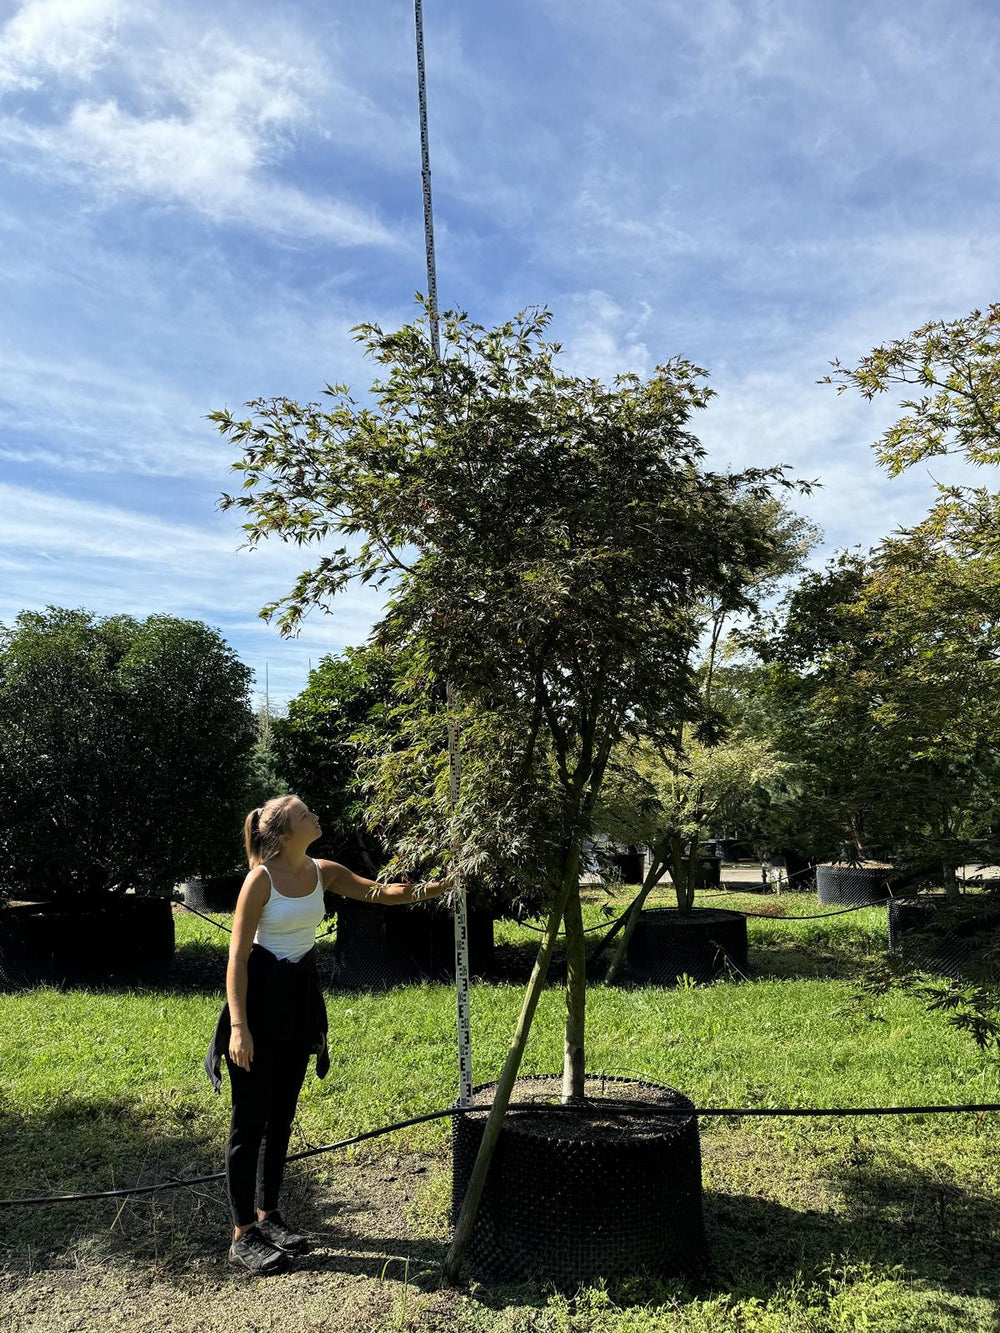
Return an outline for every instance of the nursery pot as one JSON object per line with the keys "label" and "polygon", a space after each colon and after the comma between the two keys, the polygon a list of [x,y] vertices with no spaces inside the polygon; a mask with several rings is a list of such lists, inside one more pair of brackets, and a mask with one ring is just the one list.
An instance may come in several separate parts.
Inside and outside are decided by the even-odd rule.
{"label": "nursery pot", "polygon": [[18,905],[0,910],[0,986],[7,988],[39,984],[86,983],[129,983],[159,980],[170,969],[174,954],[174,922],[169,898],[128,895],[52,903]]}
{"label": "nursery pot", "polygon": [[[601,1278],[612,1280],[639,1273],[662,1277],[697,1273],[708,1260],[703,1216],[700,1145],[697,1120],[692,1102],[674,1089],[625,1079],[586,1076],[586,1111],[550,1109],[560,1100],[561,1075],[523,1076],[516,1080],[510,1102],[539,1101],[538,1110],[508,1113],[503,1122],[464,1260],[471,1275],[488,1282],[543,1281],[571,1290]],[[453,1118],[452,1222],[456,1221],[468,1185],[488,1114],[474,1109]],[[614,1098],[688,1110],[690,1114],[656,1116],[601,1105]],[[494,1082],[473,1089],[473,1105],[491,1102],[497,1086]]]}
{"label": "nursery pot", "polygon": [[[453,980],[455,967],[454,915],[437,902],[414,903],[403,906],[388,906],[327,894],[327,911],[338,916],[331,985],[346,990],[375,990],[427,980]],[[468,918],[470,973],[487,976],[493,965],[493,918],[490,912],[469,907]]]}
{"label": "nursery pot", "polygon": [[626,851],[616,855],[612,858],[612,863],[622,884],[642,884],[644,876],[644,856],[642,852],[631,847]]}
{"label": "nursery pot", "polygon": [[944,897],[927,895],[888,903],[888,939],[890,951],[923,970],[959,979],[964,977],[990,946],[995,946],[1000,918],[1000,906],[992,905],[980,911],[967,905],[957,908]]}
{"label": "nursery pot", "polygon": [[675,908],[654,908],[641,911],[628,947],[623,979],[638,984],[665,986],[674,985],[684,974],[703,984],[733,973],[746,973],[748,969],[747,918],[741,913],[725,909],[697,908],[685,914]]}
{"label": "nursery pot", "polygon": [[182,888],[185,905],[202,912],[230,913],[234,912],[239,894],[245,877],[243,873],[238,872],[224,876],[205,878],[195,878],[185,881]]}
{"label": "nursery pot", "polygon": [[895,872],[893,867],[886,865],[846,865],[824,864],[816,866],[816,883],[818,899],[821,904],[833,906],[855,906],[878,903],[889,897],[889,886]]}

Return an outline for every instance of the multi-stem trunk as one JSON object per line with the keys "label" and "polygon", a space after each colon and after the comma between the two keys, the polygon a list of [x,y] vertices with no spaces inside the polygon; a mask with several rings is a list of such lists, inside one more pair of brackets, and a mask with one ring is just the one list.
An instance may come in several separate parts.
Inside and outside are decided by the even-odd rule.
{"label": "multi-stem trunk", "polygon": [[678,909],[683,913],[692,912],[699,875],[698,856],[698,839],[696,835],[687,841],[678,836],[669,840],[668,863],[676,894]]}
{"label": "multi-stem trunk", "polygon": [[481,1142],[443,1270],[445,1280],[452,1283],[456,1280],[467,1243],[472,1231],[492,1157],[520,1065],[531,1024],[546,977],[554,946],[570,894],[579,881],[580,855],[579,845],[574,843],[566,858],[559,895],[547,922],[546,929],[524,997],[516,1028],[496,1090]]}

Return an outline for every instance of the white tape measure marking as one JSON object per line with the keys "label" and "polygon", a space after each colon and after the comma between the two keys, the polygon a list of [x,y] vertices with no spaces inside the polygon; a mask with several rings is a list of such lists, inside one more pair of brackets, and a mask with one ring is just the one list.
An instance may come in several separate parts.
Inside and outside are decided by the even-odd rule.
{"label": "white tape measure marking", "polygon": [[[459,1105],[471,1105],[472,1078],[469,991],[469,957],[467,904],[464,890],[460,883],[455,898],[455,966],[459,1079],[460,1090]],[[453,816],[457,808],[461,784],[460,730],[455,715],[457,693],[450,680],[447,685],[447,704],[449,715],[449,754],[451,807]]]}

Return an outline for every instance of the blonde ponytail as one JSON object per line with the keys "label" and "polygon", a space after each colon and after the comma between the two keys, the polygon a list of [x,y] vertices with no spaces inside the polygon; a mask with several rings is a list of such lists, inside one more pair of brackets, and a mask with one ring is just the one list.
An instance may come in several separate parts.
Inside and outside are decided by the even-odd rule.
{"label": "blonde ponytail", "polygon": [[264,805],[251,811],[246,817],[244,825],[244,839],[248,864],[251,869],[281,851],[281,835],[289,831],[290,818],[289,814],[291,803],[297,799],[293,794],[269,799]]}

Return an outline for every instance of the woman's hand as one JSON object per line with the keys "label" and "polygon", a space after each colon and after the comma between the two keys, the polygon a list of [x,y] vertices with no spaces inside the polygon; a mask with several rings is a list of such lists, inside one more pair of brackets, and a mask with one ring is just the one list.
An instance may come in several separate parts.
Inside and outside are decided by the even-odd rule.
{"label": "woman's hand", "polygon": [[234,1064],[249,1072],[254,1053],[252,1037],[248,1029],[242,1024],[231,1029],[229,1048],[229,1057]]}

